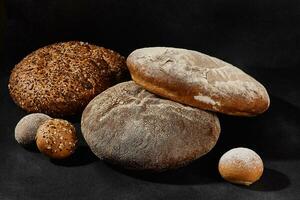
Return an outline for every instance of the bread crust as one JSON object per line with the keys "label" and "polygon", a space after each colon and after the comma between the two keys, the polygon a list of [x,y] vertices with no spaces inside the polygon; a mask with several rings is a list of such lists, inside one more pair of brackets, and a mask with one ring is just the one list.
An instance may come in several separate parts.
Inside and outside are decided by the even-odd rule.
{"label": "bread crust", "polygon": [[268,94],[264,86],[241,70],[228,63],[216,58],[194,51],[183,49],[163,47],[153,47],[149,48],[137,49],[130,54],[127,59],[127,65],[133,80],[138,84],[150,91],[161,96],[178,102],[203,109],[232,115],[245,116],[254,116],[262,113],[269,108],[270,100]]}
{"label": "bread crust", "polygon": [[81,112],[90,100],[98,94],[113,85],[123,80],[127,74],[127,67],[125,62],[125,58],[114,51],[86,43],[75,41],[68,42],[56,43],[39,49],[30,54],[14,67],[11,74],[8,87],[11,97],[17,105],[29,112],[39,112],[46,113],[52,116],[61,116],[72,115]]}
{"label": "bread crust", "polygon": [[181,167],[209,152],[213,148],[216,143],[220,133],[220,126],[218,118],[215,114],[208,112],[172,101],[160,98],[139,86],[132,81],[128,81],[114,86],[108,89],[93,99],[85,109],[82,116],[81,125],[83,136],[93,152],[100,158],[121,165],[126,168],[144,170],[149,170],[158,171]]}

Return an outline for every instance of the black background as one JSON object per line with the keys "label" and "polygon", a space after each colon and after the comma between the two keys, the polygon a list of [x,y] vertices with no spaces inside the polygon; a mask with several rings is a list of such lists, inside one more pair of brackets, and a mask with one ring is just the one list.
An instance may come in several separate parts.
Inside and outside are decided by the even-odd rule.
{"label": "black background", "polygon": [[[204,0],[153,1],[90,0],[7,0],[0,3],[1,82],[0,95],[0,199],[153,199],[295,199],[300,200],[300,85],[299,74],[300,56],[300,1],[251,0]],[[99,160],[91,153],[81,137],[81,146],[71,158],[60,162],[51,160],[37,152],[27,150],[18,145],[14,139],[14,126],[26,113],[16,106],[9,97],[7,86],[10,71],[24,56],[40,47],[56,42],[79,40],[113,49],[126,56],[136,48],[151,46],[171,46],[197,50],[220,58],[237,66],[254,77],[266,86],[271,98],[271,107],[267,112],[257,117],[243,118],[219,115],[222,129],[220,138],[216,146],[210,153],[184,168],[157,174],[142,172],[127,171]],[[223,181],[218,174],[217,167],[218,160],[223,153],[231,148],[240,146],[249,147],[261,155],[265,165],[265,171],[261,180],[249,187],[238,186]],[[80,115],[69,119],[76,125],[80,133]]]}

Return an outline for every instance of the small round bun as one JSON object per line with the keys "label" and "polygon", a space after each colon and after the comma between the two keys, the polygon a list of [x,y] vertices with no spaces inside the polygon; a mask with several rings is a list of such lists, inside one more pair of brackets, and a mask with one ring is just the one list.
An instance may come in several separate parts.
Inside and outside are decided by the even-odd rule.
{"label": "small round bun", "polygon": [[239,147],[241,148],[235,148],[228,151],[221,157],[218,168],[221,175],[224,179],[232,183],[240,184],[245,185],[249,185],[260,179],[262,175],[264,167],[262,160],[258,154],[251,149],[245,148]]}
{"label": "small round bun", "polygon": [[21,119],[18,123],[15,128],[15,138],[18,143],[24,146],[28,146],[29,145],[34,144],[37,131],[37,130],[41,124],[42,124],[47,120],[52,118],[42,113],[35,113],[27,115]]}
{"label": "small round bun", "polygon": [[51,119],[44,122],[38,129],[36,137],[36,143],[39,150],[44,154],[50,157],[56,159],[62,159],[67,157],[71,155],[74,151],[76,147],[77,142],[77,138],[74,126],[69,122],[65,120],[59,119]]}
{"label": "small round bun", "polygon": [[128,72],[124,57],[113,51],[105,48],[82,42],[73,41],[69,42],[56,43],[39,49],[28,55],[19,63],[15,66],[11,73],[8,86],[10,94],[15,103],[28,112],[40,112],[45,113],[51,116],[68,116],[81,113],[90,100],[109,87],[127,78]]}

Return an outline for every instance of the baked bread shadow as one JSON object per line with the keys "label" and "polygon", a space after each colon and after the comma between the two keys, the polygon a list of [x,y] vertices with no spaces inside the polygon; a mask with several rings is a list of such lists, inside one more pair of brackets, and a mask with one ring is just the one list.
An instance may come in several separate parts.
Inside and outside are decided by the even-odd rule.
{"label": "baked bread shadow", "polygon": [[98,160],[99,160],[91,151],[89,147],[84,145],[80,145],[82,146],[78,146],[74,153],[70,157],[60,160],[54,159],[50,159],[51,163],[55,164],[56,165],[68,167],[72,167],[86,165],[90,164]]}
{"label": "baked bread shadow", "polygon": [[219,151],[224,152],[232,148],[239,147],[246,147],[255,150],[263,159],[280,160],[291,160],[300,159],[300,154],[298,153],[300,150],[300,134],[298,134],[300,127],[299,121],[300,115],[299,108],[275,96],[271,96],[271,105],[269,110],[264,114],[254,117],[236,117],[218,114],[221,125],[221,132],[217,147]]}
{"label": "baked bread shadow", "polygon": [[288,177],[284,174],[278,171],[273,169],[266,168],[265,167],[264,172],[260,180],[259,180],[248,187],[243,186],[239,186],[240,188],[245,189],[257,191],[266,191],[264,192],[272,191],[276,191],[281,190],[289,186],[290,185],[290,181]]}
{"label": "baked bread shadow", "polygon": [[208,184],[218,182],[222,182],[222,179],[218,173],[217,164],[218,166],[218,159],[217,155],[213,152],[209,154],[202,157],[186,166],[177,169],[173,169],[165,171],[159,172],[143,170],[134,170],[126,169],[118,165],[116,165],[106,162],[104,162],[107,166],[118,172],[136,179],[142,180],[150,182],[165,184],[180,185],[191,185]]}
{"label": "baked bread shadow", "polygon": [[32,143],[22,146],[24,149],[33,153],[40,153],[40,152],[35,143]]}

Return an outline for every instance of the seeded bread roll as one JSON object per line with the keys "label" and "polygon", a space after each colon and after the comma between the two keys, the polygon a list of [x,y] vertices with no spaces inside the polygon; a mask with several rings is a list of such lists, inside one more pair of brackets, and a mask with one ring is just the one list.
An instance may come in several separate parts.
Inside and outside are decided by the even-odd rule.
{"label": "seeded bread roll", "polygon": [[185,165],[209,152],[215,145],[220,133],[220,126],[218,118],[215,114],[180,104],[166,99],[162,99],[147,91],[131,81],[118,84],[108,89],[93,99],[85,109],[82,116],[81,127],[84,138],[91,149],[99,158],[121,165],[126,168],[134,169],[160,171],[179,167]]}
{"label": "seeded bread roll", "polygon": [[36,143],[39,150],[44,154],[51,158],[58,159],[62,159],[67,157],[74,153],[76,148],[77,140],[76,132],[74,126],[69,122],[65,120],[59,119],[51,119],[44,122],[38,129],[36,137]]}
{"label": "seeded bread roll", "polygon": [[9,88],[10,94],[14,101],[22,108],[29,112],[41,112],[46,113],[52,116],[61,116],[72,115],[82,111],[89,101],[98,94],[113,85],[125,79],[127,74],[127,67],[124,58],[114,51],[86,43],[73,41],[72,42],[58,43],[47,46],[37,50],[24,58],[12,71],[9,82]]}
{"label": "seeded bread roll", "polygon": [[142,86],[146,89],[156,94],[172,100],[196,107],[201,109],[214,111],[232,115],[247,116],[253,116],[264,112],[269,106],[270,100],[267,92],[264,86],[238,68],[228,63],[216,58],[194,51],[184,49],[160,47],[147,48],[137,49],[128,56],[127,63],[129,69],[133,80],[138,84]]}

